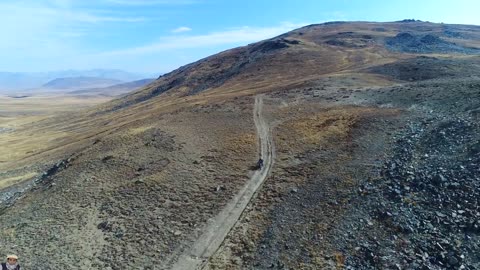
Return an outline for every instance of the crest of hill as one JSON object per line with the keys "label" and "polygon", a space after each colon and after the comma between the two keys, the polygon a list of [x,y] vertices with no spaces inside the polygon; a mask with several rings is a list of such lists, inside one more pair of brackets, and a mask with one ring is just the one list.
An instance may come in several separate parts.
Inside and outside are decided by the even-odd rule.
{"label": "crest of hill", "polygon": [[370,68],[424,55],[439,55],[474,56],[480,54],[480,27],[468,25],[451,25],[409,20],[405,21],[385,23],[365,22],[331,22],[306,26],[273,38],[222,52],[184,66],[162,76],[144,88],[107,104],[100,108],[100,112],[110,112],[148,101],[153,101],[160,97],[183,97],[198,95],[255,93],[302,84],[328,74],[335,74],[349,72],[361,72],[386,74]]}

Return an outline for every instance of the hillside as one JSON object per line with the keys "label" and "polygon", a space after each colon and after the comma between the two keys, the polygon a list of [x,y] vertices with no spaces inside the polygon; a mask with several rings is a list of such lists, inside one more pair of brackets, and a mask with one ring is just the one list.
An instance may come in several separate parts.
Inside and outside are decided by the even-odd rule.
{"label": "hillside", "polygon": [[[33,118],[14,125],[0,117],[0,177],[1,197],[0,252],[21,254],[24,267],[51,265],[66,269],[144,269],[480,269],[477,248],[480,244],[479,215],[480,159],[480,26],[438,24],[409,20],[389,23],[359,22],[336,22],[306,26],[274,38],[219,53],[172,71],[135,92],[87,110],[72,112],[40,120]],[[266,165],[260,170],[252,169],[261,156]]]}
{"label": "hillside", "polygon": [[[144,101],[165,93],[177,96],[188,96],[221,86],[222,92],[227,92],[231,89],[237,91],[250,89],[267,91],[280,87],[290,87],[313,80],[323,75],[349,72],[364,73],[365,79],[381,79],[365,69],[371,66],[390,63],[403,58],[409,58],[408,53],[416,52],[410,48],[418,48],[416,53],[433,54],[449,53],[464,55],[479,55],[480,49],[478,26],[452,26],[419,22],[402,22],[383,25],[372,23],[346,23],[339,22],[308,26],[269,40],[230,50],[185,66],[161,77],[149,87],[117,102],[116,108]],[[403,36],[415,34],[415,38],[420,40],[416,43]]]}

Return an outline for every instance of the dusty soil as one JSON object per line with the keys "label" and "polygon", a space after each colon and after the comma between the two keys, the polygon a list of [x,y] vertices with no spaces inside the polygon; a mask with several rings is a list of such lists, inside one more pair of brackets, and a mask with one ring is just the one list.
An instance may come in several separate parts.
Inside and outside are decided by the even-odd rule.
{"label": "dusty soil", "polygon": [[475,270],[478,266],[475,251],[478,243],[476,219],[477,199],[472,193],[479,182],[476,150],[478,152],[478,118],[479,90],[476,80],[442,80],[423,82],[357,92],[348,99],[362,106],[336,106],[331,103],[314,102],[291,105],[293,110],[284,110],[286,99],[272,98],[272,116],[280,122],[275,130],[278,156],[272,175],[217,254],[211,260],[207,269],[403,269],[442,269],[456,267]]}
{"label": "dusty soil", "polygon": [[207,223],[202,230],[202,234],[198,237],[191,247],[183,252],[178,258],[173,258],[177,261],[171,266],[165,263],[162,267],[170,269],[195,269],[202,268],[209,259],[218,249],[236,223],[240,216],[264,182],[273,166],[276,155],[273,146],[273,142],[269,125],[265,120],[263,114],[263,95],[255,96],[255,103],[253,113],[253,118],[255,123],[259,146],[260,151],[259,156],[263,161],[263,165],[253,168],[254,172],[250,179],[245,185],[230,201],[217,216]]}

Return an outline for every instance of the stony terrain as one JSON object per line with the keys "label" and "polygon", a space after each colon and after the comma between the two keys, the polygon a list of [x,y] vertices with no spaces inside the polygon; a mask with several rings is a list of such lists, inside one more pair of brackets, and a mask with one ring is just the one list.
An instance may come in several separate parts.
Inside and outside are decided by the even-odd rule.
{"label": "stony terrain", "polygon": [[[258,196],[210,264],[208,269],[411,269],[443,269],[450,268],[475,269],[479,267],[475,252],[478,247],[477,220],[477,186],[480,182],[478,162],[478,115],[479,93],[478,81],[463,81],[439,80],[357,92],[355,98],[364,103],[360,108],[311,103],[295,106],[295,114],[312,115],[303,120],[317,122],[308,133],[298,133],[304,122],[290,114],[275,113],[275,119],[286,119],[277,129],[278,166]],[[377,104],[377,109],[365,109],[365,103]],[[414,98],[419,88],[423,89],[423,97]],[[429,92],[436,92],[435,98],[430,97]],[[298,145],[287,138],[296,138]],[[278,103],[280,113],[284,111]]]}
{"label": "stony terrain", "polygon": [[[251,168],[259,158],[258,139],[252,114],[255,96],[263,92],[263,114],[272,130],[276,156],[272,170],[218,250],[207,260],[204,269],[479,269],[478,253],[480,226],[478,222],[480,127],[480,30],[475,26],[434,24],[416,21],[391,23],[353,23],[339,22],[307,26],[266,41],[226,51],[171,72],[139,91],[89,110],[21,124],[0,134],[7,142],[0,143],[5,152],[1,164],[0,181],[14,196],[1,204],[0,253],[18,252],[25,268],[37,269],[108,269],[168,269],[201,235],[209,219],[214,219],[253,175]],[[21,193],[22,185],[32,186]]]}

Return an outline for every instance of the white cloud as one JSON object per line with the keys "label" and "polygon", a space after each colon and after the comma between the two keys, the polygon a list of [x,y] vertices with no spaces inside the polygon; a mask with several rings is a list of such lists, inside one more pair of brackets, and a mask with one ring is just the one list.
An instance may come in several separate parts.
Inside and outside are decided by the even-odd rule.
{"label": "white cloud", "polygon": [[186,49],[191,48],[202,48],[212,46],[235,44],[245,44],[262,40],[273,37],[305,25],[303,24],[284,23],[278,26],[268,27],[249,27],[247,26],[218,32],[214,32],[201,35],[193,35],[171,36],[163,37],[155,42],[141,46],[130,48],[116,50],[102,53],[101,55],[106,56],[137,55],[156,53],[163,52],[170,50]]}
{"label": "white cloud", "polygon": [[83,10],[78,10],[68,7],[68,1],[62,1],[58,0],[54,3],[61,2],[59,5],[52,5],[29,3],[24,2],[19,4],[0,3],[0,35],[2,39],[0,47],[20,47],[25,45],[35,48],[31,44],[47,42],[65,37],[67,35],[61,33],[67,33],[71,37],[84,35],[85,31],[79,29],[85,29],[98,23],[107,22],[137,22],[146,20],[140,17],[134,17],[108,16],[96,14]]}
{"label": "white cloud", "polygon": [[[0,70],[11,71],[29,71],[52,70],[76,68],[110,67],[124,69],[167,71],[178,66],[222,50],[258,41],[278,35],[303,25],[286,23],[270,27],[251,27],[247,26],[200,34],[193,33],[189,27],[185,26],[178,27],[170,34],[158,37],[150,42],[137,40],[128,44],[140,44],[131,48],[121,42],[104,43],[103,39],[109,39],[105,35],[112,34],[113,38],[118,38],[118,32],[109,32],[104,29],[118,29],[122,22],[140,22],[144,20],[152,21],[157,18],[135,17],[122,9],[108,8],[88,5],[82,6],[75,6],[78,2],[70,0],[27,0],[16,2],[12,0],[7,2],[0,1],[0,36],[2,40],[0,44]],[[118,44],[118,49],[107,49]],[[134,28],[131,24],[124,24],[129,27]],[[171,1],[155,1],[165,3]],[[100,40],[98,44],[96,39]]]}
{"label": "white cloud", "polygon": [[177,28],[172,30],[173,33],[178,33],[191,31],[192,29],[188,27],[182,26]]}
{"label": "white cloud", "polygon": [[68,8],[61,8],[39,7],[30,10],[26,7],[17,6],[17,10],[21,13],[26,11],[27,12],[32,13],[40,19],[44,19],[47,17],[60,22],[67,23],[82,22],[87,23],[114,22],[134,22],[143,21],[146,19],[142,17],[134,17],[112,16],[107,16],[95,14],[96,13],[80,10],[76,10]]}
{"label": "white cloud", "polygon": [[87,37],[96,31],[100,24],[127,22],[131,23],[144,20],[143,18],[120,16],[110,11],[91,10],[83,8],[75,8],[70,0],[45,0],[41,1],[0,2],[0,36],[2,40],[0,44],[0,57],[2,61],[0,65],[0,70],[15,71],[33,71],[66,68],[74,68],[77,62],[83,61],[83,56],[91,52],[86,43]]}

